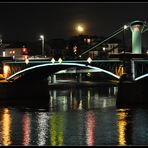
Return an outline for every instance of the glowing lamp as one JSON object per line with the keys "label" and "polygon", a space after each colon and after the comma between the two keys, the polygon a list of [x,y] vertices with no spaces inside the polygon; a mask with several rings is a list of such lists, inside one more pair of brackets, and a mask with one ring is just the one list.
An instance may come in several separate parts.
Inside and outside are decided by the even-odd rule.
{"label": "glowing lamp", "polygon": [[62,59],[60,57],[58,60],[59,63],[62,63]]}
{"label": "glowing lamp", "polygon": [[28,56],[23,57],[25,58],[25,63],[28,64],[29,62]]}
{"label": "glowing lamp", "polygon": [[55,63],[55,59],[53,57],[51,60],[52,63]]}
{"label": "glowing lamp", "polygon": [[22,48],[22,51],[25,52],[26,52],[26,48]]}
{"label": "glowing lamp", "polygon": [[27,64],[29,63],[29,59],[27,57],[25,60],[26,65]]}
{"label": "glowing lamp", "polygon": [[93,60],[89,57],[87,60],[88,63],[91,63],[92,61]]}
{"label": "glowing lamp", "polygon": [[3,73],[5,78],[9,76],[10,71],[10,67],[8,65],[4,65],[3,69]]}

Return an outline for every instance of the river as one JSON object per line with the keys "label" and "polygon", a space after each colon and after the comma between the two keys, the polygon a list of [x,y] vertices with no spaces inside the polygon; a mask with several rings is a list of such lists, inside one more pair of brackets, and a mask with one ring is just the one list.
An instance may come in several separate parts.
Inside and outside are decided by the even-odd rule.
{"label": "river", "polygon": [[22,106],[1,105],[0,110],[0,145],[3,146],[43,146],[77,146],[82,145],[91,146],[104,145],[110,146],[143,145],[148,145],[148,108],[139,107],[135,108],[116,108],[116,97],[118,90],[117,86],[99,86],[97,87],[68,88],[53,90],[49,90],[49,104],[47,109],[41,108],[35,109],[30,107]]}

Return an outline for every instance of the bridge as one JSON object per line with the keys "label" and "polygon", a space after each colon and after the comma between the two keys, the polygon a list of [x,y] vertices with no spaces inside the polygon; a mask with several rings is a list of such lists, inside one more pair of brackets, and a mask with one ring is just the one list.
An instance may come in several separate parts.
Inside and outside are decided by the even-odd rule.
{"label": "bridge", "polygon": [[[5,79],[10,85],[12,90],[10,94],[13,96],[14,92],[17,93],[22,90],[17,88],[22,86],[29,87],[27,90],[31,89],[30,93],[32,93],[31,87],[36,87],[36,93],[37,91],[41,94],[43,94],[41,87],[45,90],[45,81],[50,75],[52,82],[56,82],[55,76],[61,74],[78,74],[79,78],[79,81],[82,81],[82,74],[91,73],[95,73],[99,76],[101,72],[111,80],[118,80],[118,82],[125,82],[127,81],[132,83],[129,83],[135,86],[140,82],[148,77],[148,58],[147,54],[143,54],[142,51],[141,38],[141,34],[148,30],[148,26],[146,22],[140,21],[135,21],[130,23],[125,26],[125,25],[120,28],[111,35],[101,42],[95,45],[89,49],[79,55],[77,59],[73,60],[63,60],[55,61],[52,59],[44,59],[40,60],[40,59],[33,60],[27,59],[27,61],[20,60],[10,61],[6,60],[2,61],[2,69],[1,78]],[[130,28],[132,35],[132,53],[115,54],[117,55],[114,58],[108,57],[105,59],[92,59],[89,57],[86,59],[82,57],[90,51],[99,46],[111,38],[115,36],[123,31]],[[14,85],[17,89],[13,90]]]}
{"label": "bridge", "polygon": [[147,77],[148,75],[148,60],[146,59],[136,59],[122,60],[118,58],[118,59],[95,60],[92,60],[90,63],[86,60],[65,60],[60,63],[58,61],[54,63],[53,63],[49,60],[43,61],[45,60],[33,60],[26,64],[25,61],[4,61],[3,64],[3,73],[0,75],[8,81],[14,81],[17,79],[25,79],[29,78],[39,80],[43,80],[47,78],[49,76],[58,75],[56,74],[73,73],[77,74],[79,73],[83,74],[84,73],[103,73],[110,76],[110,79],[114,79],[121,80],[123,79],[123,76],[127,76],[124,79],[125,80],[137,81]]}
{"label": "bridge", "polygon": [[[86,73],[90,72],[92,73],[97,72],[97,73],[101,72],[119,80],[125,80],[137,81],[141,79],[146,78],[148,75],[147,62],[148,64],[148,58],[147,54],[142,54],[141,34],[147,31],[148,30],[148,26],[147,22],[143,21],[133,21],[121,27],[110,35],[104,40],[99,43],[96,44],[79,55],[77,59],[73,60],[64,60],[59,62],[51,60],[51,59],[34,60],[26,59],[29,61],[3,61],[2,63],[2,67],[3,71],[0,76],[4,78],[8,81],[13,80],[24,77],[24,78],[33,75],[31,79],[44,79],[49,75],[53,75],[59,73],[65,72],[66,73],[70,73],[75,72],[67,69],[74,68],[76,73]],[[86,54],[110,39],[117,35],[125,30],[127,30],[130,29],[132,33],[132,53],[121,53],[115,54],[114,58],[109,57],[103,60],[101,59],[91,59],[91,57],[88,57],[88,59],[82,57]]]}

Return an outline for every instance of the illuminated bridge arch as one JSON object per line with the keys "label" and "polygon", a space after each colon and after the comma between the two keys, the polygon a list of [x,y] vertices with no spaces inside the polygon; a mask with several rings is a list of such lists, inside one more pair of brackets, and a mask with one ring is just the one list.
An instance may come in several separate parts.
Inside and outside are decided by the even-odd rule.
{"label": "illuminated bridge arch", "polygon": [[141,80],[142,79],[148,77],[148,73],[146,74],[145,74],[136,78],[135,77],[135,81]]}
{"label": "illuminated bridge arch", "polygon": [[28,75],[32,73],[32,74],[36,73],[36,74],[40,75],[40,77],[44,78],[61,70],[63,70],[69,68],[76,67],[74,68],[79,67],[94,69],[97,72],[103,72],[109,75],[110,75],[115,78],[120,79],[120,76],[118,76],[113,73],[106,70],[104,70],[100,68],[88,65],[75,63],[55,63],[53,64],[49,63],[45,63],[47,64],[34,65],[36,66],[29,67],[17,72],[6,78],[7,81],[8,79],[8,81],[16,78],[17,77],[26,73],[28,73]]}

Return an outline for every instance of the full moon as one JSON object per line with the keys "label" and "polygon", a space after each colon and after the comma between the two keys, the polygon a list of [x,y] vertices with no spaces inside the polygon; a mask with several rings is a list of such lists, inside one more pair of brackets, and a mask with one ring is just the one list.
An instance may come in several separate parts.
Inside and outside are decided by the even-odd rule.
{"label": "full moon", "polygon": [[84,27],[83,27],[79,25],[77,27],[77,31],[79,32],[83,32],[84,31]]}

